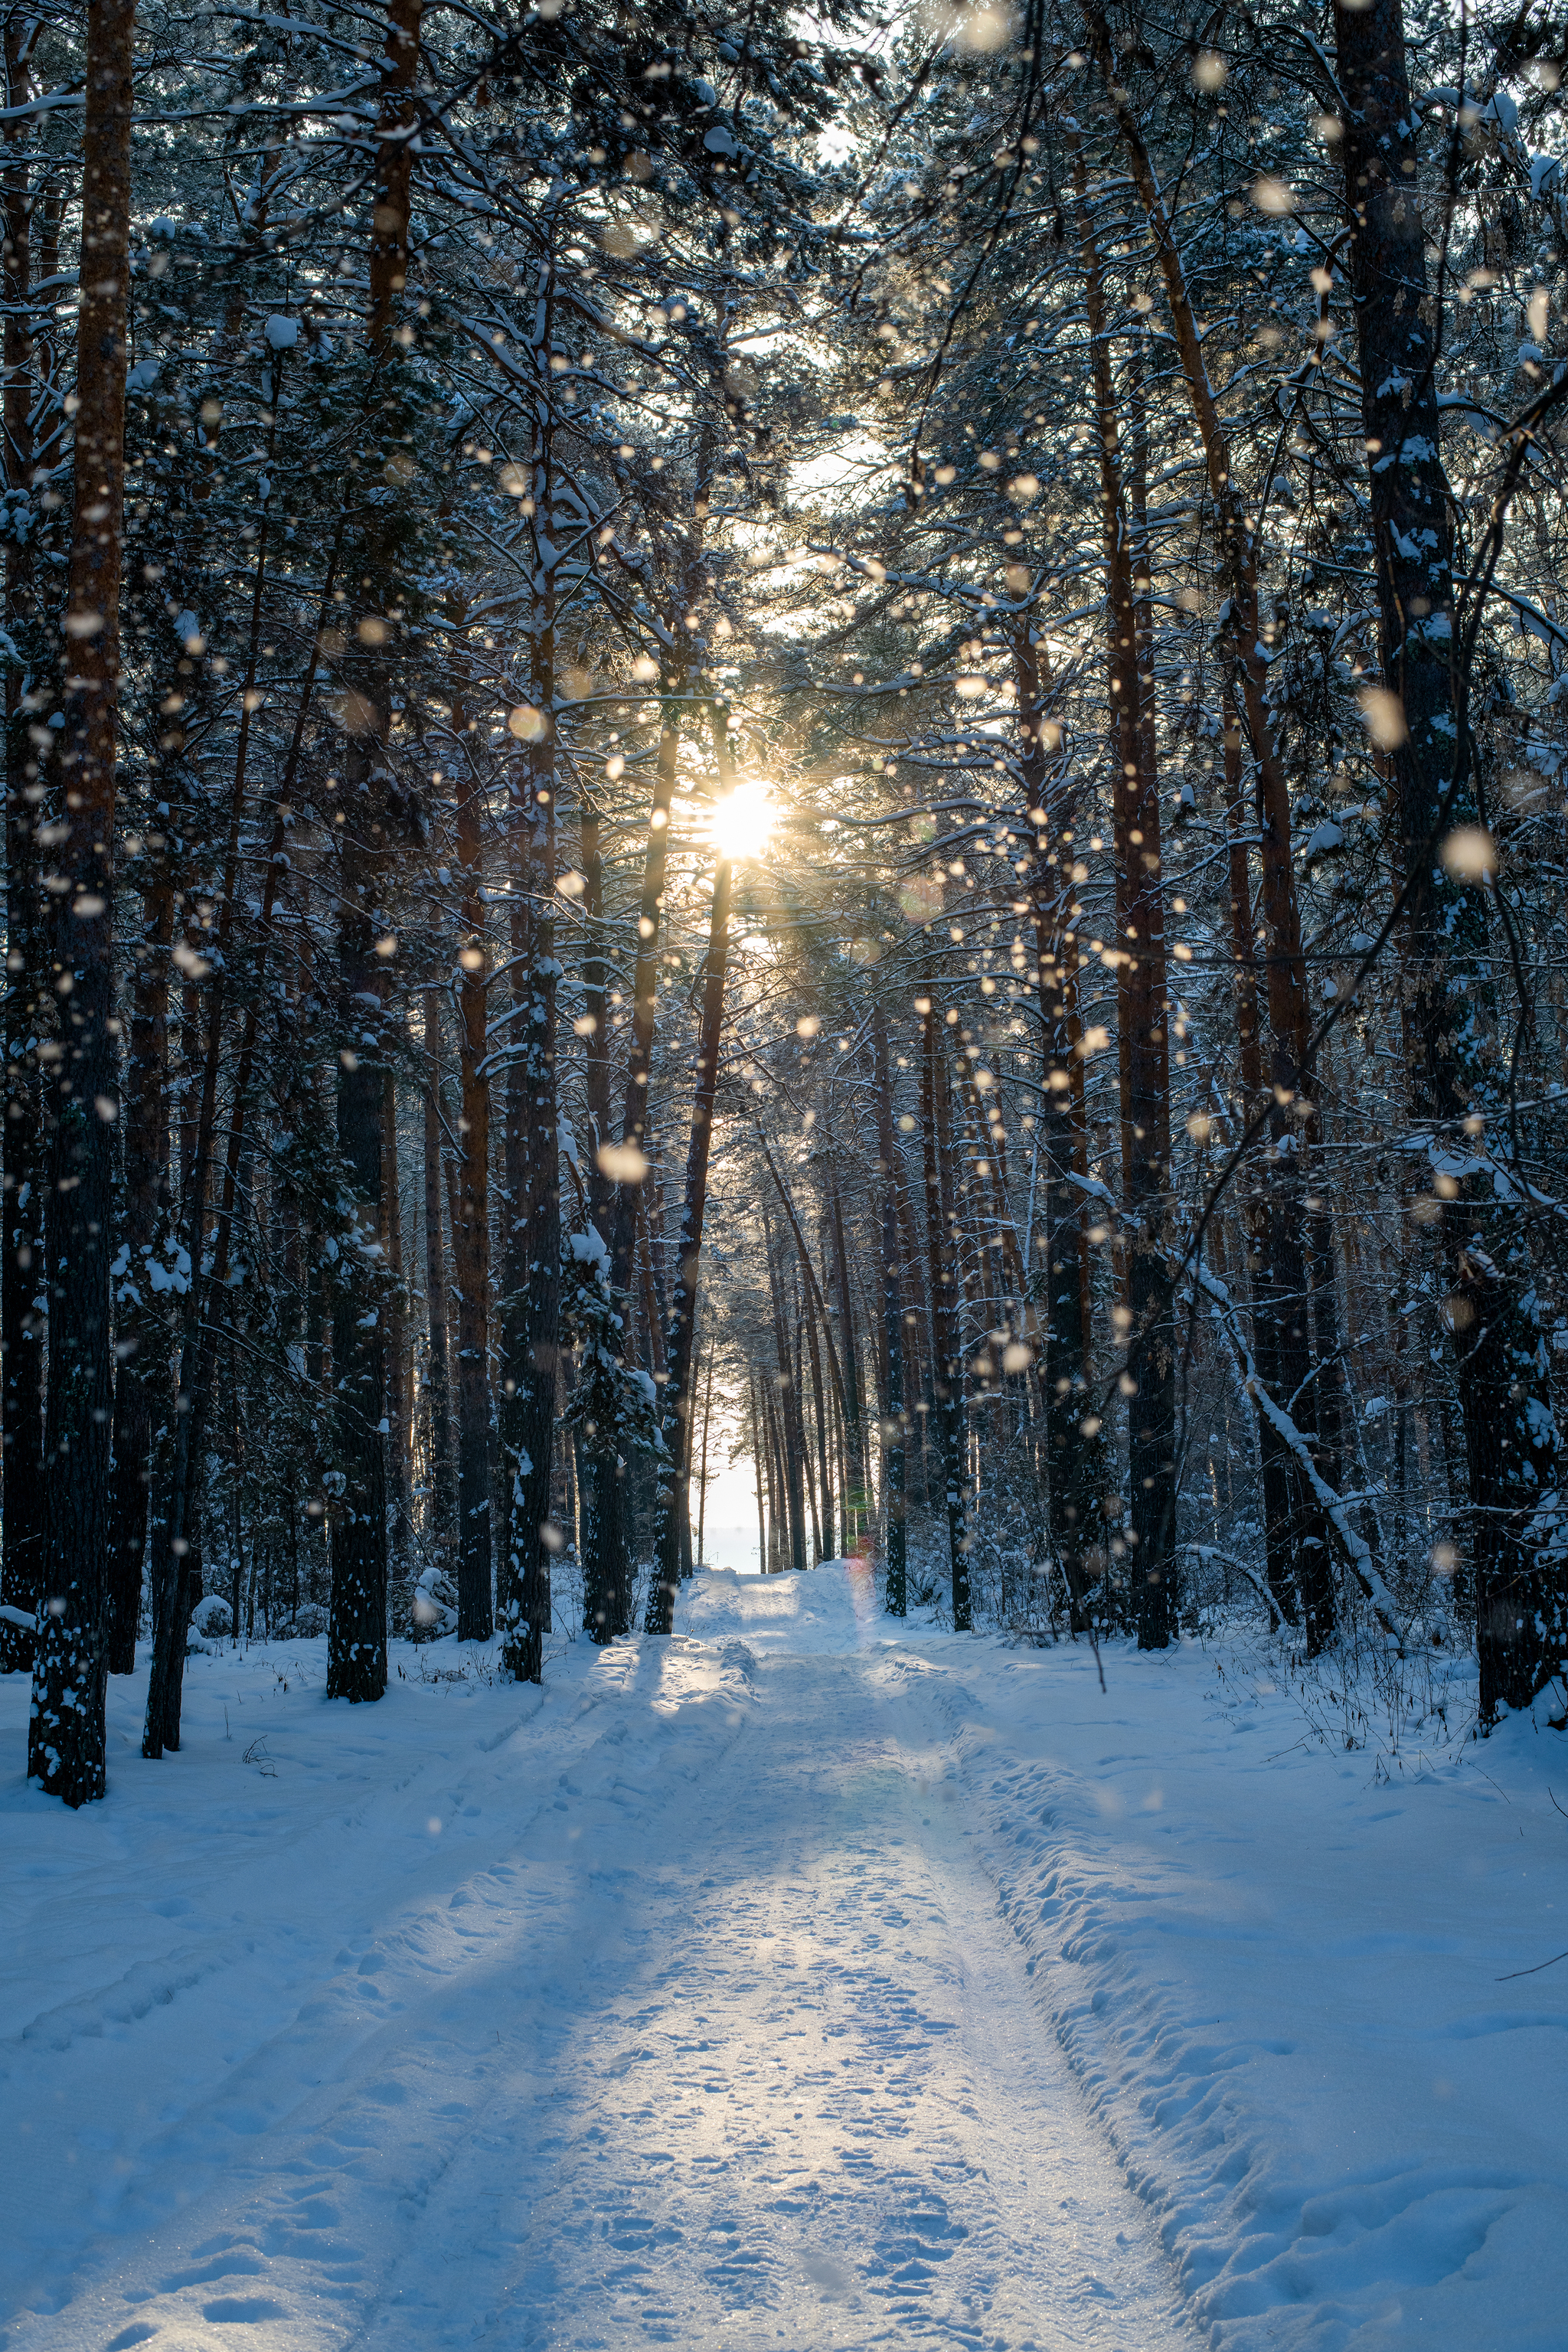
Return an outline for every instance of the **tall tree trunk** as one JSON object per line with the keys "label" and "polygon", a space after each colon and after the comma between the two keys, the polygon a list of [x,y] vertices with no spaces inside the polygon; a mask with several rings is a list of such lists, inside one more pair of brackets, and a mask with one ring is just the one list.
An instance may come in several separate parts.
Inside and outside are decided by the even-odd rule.
{"label": "tall tree trunk", "polygon": [[[362,709],[347,766],[342,814],[338,944],[338,1016],[342,1034],[336,1102],[338,1146],[355,1196],[354,1226],[336,1266],[331,1310],[336,1423],[327,1695],[361,1702],[380,1699],[386,1682],[387,1550],[384,1437],[388,1301],[376,1239],[382,1207],[381,1103],[385,1051],[383,966],[375,949],[384,930],[382,898],[395,793],[389,765],[392,687],[388,647],[404,602],[395,554],[399,518],[379,507],[366,540],[355,688]],[[387,14],[370,258],[370,352],[374,374],[369,461],[395,453],[407,396],[397,320],[406,277],[415,82],[419,57],[420,0],[391,0]]]}
{"label": "tall tree trunk", "polygon": [[605,930],[600,814],[584,796],[579,810],[579,856],[584,880],[583,905],[584,940],[582,967],[584,1091],[591,1166],[596,1170],[599,1149],[611,1139],[610,1111],[610,1071],[606,1024],[609,968]]}
{"label": "tall tree trunk", "polygon": [[800,1458],[811,1532],[811,1562],[815,1567],[825,1556],[822,1517],[807,1421],[805,1378],[805,1342],[807,1318],[801,1310],[792,1276],[788,1287],[789,1312],[788,1324],[794,1334],[792,1355],[792,1390],[795,1403]]}
{"label": "tall tree trunk", "polygon": [[331,1598],[329,1628],[328,1695],[360,1702],[380,1699],[386,1681],[387,1550],[384,1418],[387,1291],[378,1238],[383,1179],[381,974],[374,956],[381,852],[357,833],[364,803],[362,797],[342,846],[338,1018],[345,1039],[337,1086],[336,1141],[354,1194],[353,1224],[340,1242],[331,1290],[331,1336],[334,1398],[333,1467],[331,1473]]}
{"label": "tall tree trunk", "polygon": [[1134,571],[1134,515],[1129,504],[1110,357],[1108,318],[1081,148],[1073,149],[1096,403],[1107,601],[1109,687],[1114,730],[1113,814],[1117,932],[1116,962],[1121,1119],[1122,1209],[1131,1244],[1124,1386],[1129,1385],[1131,1517],[1135,1614],[1140,1647],[1165,1647],[1172,1637],[1174,1527],[1174,1339],[1166,1234],[1170,1178],[1169,1061],[1160,822],[1146,611],[1148,583]]}
{"label": "tall tree trunk", "polygon": [[[1255,752],[1264,918],[1268,935],[1266,970],[1271,1040],[1273,1217],[1265,1310],[1277,1319],[1280,1393],[1310,1443],[1313,1437],[1302,1144],[1310,1140],[1313,1077],[1306,1057],[1310,1026],[1290,837],[1290,793],[1270,720],[1258,576],[1258,543],[1242,501],[1236,470],[1203,356],[1202,339],[1173,222],[1128,93],[1117,77],[1111,34],[1098,6],[1089,5],[1084,21],[1153,242],[1169,304],[1179,360],[1205,455],[1242,709]],[[1310,1486],[1291,1464],[1294,1529],[1309,1648],[1319,1649],[1332,1633],[1334,1616],[1326,1518]]]}
{"label": "tall tree trunk", "polygon": [[554,922],[558,775],[554,716],[557,696],[553,414],[550,380],[555,329],[556,264],[552,233],[539,265],[531,362],[533,372],[530,517],[529,700],[511,723],[529,740],[517,841],[527,917],[528,958],[519,980],[525,1003],[521,1038],[512,1032],[507,1142],[512,1144],[513,1105],[521,1102],[525,1158],[520,1175],[527,1196],[510,1202],[516,1252],[509,1245],[501,1422],[503,1475],[508,1483],[505,1591],[502,1606],[506,1663],[518,1680],[542,1680],[542,1642],[551,1622],[551,1546],[560,1541],[552,1513],[562,1249],[557,1059],[557,964]]}
{"label": "tall tree trunk", "polygon": [[765,1574],[776,1573],[782,1564],[779,1537],[779,1494],[775,1472],[775,1455],[769,1391],[769,1377],[761,1366],[754,1367],[756,1408],[758,1412],[761,1476],[766,1490],[766,1525],[761,1571]]}
{"label": "tall tree trunk", "polygon": [[[151,1558],[153,1644],[142,1745],[145,1759],[177,1748],[184,1624],[200,1590],[199,1571],[191,1585],[191,1528],[199,1511],[206,1419],[216,1367],[219,1326],[216,1315],[203,1313],[205,1300],[224,1295],[259,1029],[260,997],[254,993],[247,1015],[233,1087],[225,1169],[208,1266],[205,1239],[209,1174],[214,1151],[228,945],[232,934],[246,792],[246,768],[269,526],[265,515],[258,550],[248,654],[224,870],[217,959],[209,991],[186,990],[183,1014],[182,1219],[187,1276],[173,1426],[157,1476]],[[318,672],[320,638],[331,611],[343,525],[340,524],[323,583],[315,638],[307,665],[274,816],[258,925],[262,950],[268,940],[276,897],[288,864],[284,846],[289,809]],[[268,394],[276,415],[281,355],[275,362]],[[313,1259],[311,1280],[320,1283],[320,1265]]]}
{"label": "tall tree trunk", "polygon": [[[1228,688],[1223,697],[1223,757],[1226,791],[1229,897],[1242,1119],[1249,1125],[1266,1102],[1257,975],[1257,955],[1242,772],[1240,720]],[[1265,1570],[1268,1591],[1281,1618],[1292,1626],[1299,1622],[1293,1549],[1293,1472],[1285,1443],[1259,1399],[1255,1398],[1264,1514]],[[1254,1168],[1247,1171],[1242,1216],[1247,1236],[1248,1276],[1253,1299],[1254,1354],[1259,1375],[1270,1395],[1279,1396],[1279,1311],[1268,1288],[1272,1265],[1270,1193]]]}
{"label": "tall tree trunk", "polygon": [[133,1672],[149,1514],[153,1398],[163,1385],[167,1367],[152,1360],[162,1319],[153,1311],[149,1261],[167,1204],[167,1020],[174,898],[166,851],[147,846],[152,867],[134,977],[125,1106],[125,1199],[120,1237],[126,1264],[119,1292],[118,1370],[114,1403],[112,1534],[108,1650],[110,1672]]}
{"label": "tall tree trunk", "polygon": [[[732,873],[729,859],[721,856],[715,868],[708,952],[704,971],[694,1095],[676,1276],[666,1343],[667,1377],[662,1420],[665,1454],[658,1466],[653,1570],[647,1611],[646,1632],[658,1636],[672,1630],[674,1596],[679,1580],[678,1489],[688,1458],[692,1400],[692,1363],[728,957]],[[729,772],[726,715],[716,709],[712,719],[721,780],[727,792],[734,788]]]}
{"label": "tall tree trunk", "polygon": [[818,1318],[811,1292],[805,1301],[805,1328],[811,1375],[813,1408],[816,1421],[817,1484],[820,1498],[819,1557],[838,1556],[834,1547],[834,1501],[830,1465],[830,1433],[822,1370],[822,1353],[818,1334]]}
{"label": "tall tree trunk", "polygon": [[[44,1027],[45,936],[39,915],[35,813],[46,792],[23,698],[26,672],[14,663],[5,673],[5,766],[7,953],[2,998],[6,1102],[0,1134],[0,1445],[4,1462],[4,1510],[0,1517],[0,1600],[33,1617],[41,1598],[45,1560],[43,1381],[45,1321],[37,1303],[45,1286],[42,1097],[37,1039]],[[36,382],[30,329],[32,125],[20,110],[5,127],[6,155],[0,201],[4,227],[0,290],[4,302],[4,478],[8,490],[29,491],[36,457],[32,413]],[[12,538],[5,548],[5,627],[14,645],[32,650],[38,645],[32,532]],[[13,4],[4,26],[5,88],[7,109],[22,110],[34,87],[27,60],[39,24]],[[0,1671],[27,1663],[29,1648],[0,1629]]]}
{"label": "tall tree trunk", "polygon": [[1070,797],[1052,789],[1039,658],[1031,633],[1020,631],[1015,641],[1015,674],[1024,742],[1022,761],[1037,852],[1030,879],[1030,908],[1036,940],[1044,1086],[1037,1120],[1045,1186],[1041,1222],[1041,1278],[1046,1289],[1046,1354],[1043,1378],[1050,1533],[1068,1590],[1070,1627],[1080,1632],[1089,1622],[1088,1594],[1102,1560],[1097,1548],[1097,1514],[1104,1474],[1100,1415],[1092,1407],[1085,1193],[1079,1181],[1085,1143],[1074,1104],[1082,1083],[1081,1027],[1076,1017],[1077,941],[1072,923],[1075,810]]}
{"label": "tall tree trunk", "polygon": [[443,1126],[440,1092],[442,1052],[438,993],[430,988],[425,997],[426,1084],[424,1097],[424,1212],[428,1349],[427,1367],[431,1548],[437,1564],[445,1568],[453,1549],[455,1490],[451,1423],[449,1348],[449,1298],[445,1237],[442,1163]]}
{"label": "tall tree trunk", "polygon": [[783,1573],[786,1568],[789,1548],[787,1507],[779,1427],[777,1374],[770,1376],[759,1370],[759,1390],[763,1409],[766,1460],[769,1524],[769,1573]]}
{"label": "tall tree trunk", "polygon": [[803,1277],[808,1301],[816,1314],[826,1345],[833,1388],[842,1405],[845,1391],[843,1374],[821,1290],[788,1186],[759,1123],[756,1135],[778,1200],[783,1208]]}
{"label": "tall tree trunk", "polygon": [[905,1467],[906,1417],[902,1306],[898,1267],[900,1256],[895,1131],[889,1050],[885,1013],[879,999],[872,1005],[872,1050],[879,1175],[881,1181],[882,1328],[885,1361],[886,1405],[882,1432],[882,1502],[886,1606],[889,1613],[899,1618],[907,1615],[907,1538]]}
{"label": "tall tree trunk", "polygon": [[748,1376],[751,1436],[754,1469],[759,1535],[758,1568],[760,1576],[769,1573],[766,1519],[764,1507],[764,1469],[762,1425],[758,1404],[758,1374],[755,1366],[748,1366]]}
{"label": "tall tree trunk", "polygon": [[[487,1062],[488,953],[483,899],[482,803],[458,706],[453,712],[460,746],[456,763],[457,836],[461,884],[458,1004],[460,1108],[453,1271],[457,1299],[458,1568],[458,1637],[486,1640],[492,1631],[490,1488],[489,1307],[490,1281],[490,1090]],[[511,1202],[512,1215],[518,1217],[521,1203]]]}
{"label": "tall tree trunk", "polygon": [[551,1509],[557,1370],[562,1236],[556,1057],[555,857],[555,778],[552,740],[539,745],[531,770],[531,985],[522,1053],[527,1109],[526,1276],[521,1351],[516,1369],[518,1452],[510,1467],[513,1482],[509,1524],[508,1588],[503,1612],[506,1661],[518,1680],[541,1681],[543,1639],[551,1620],[551,1544],[559,1539]]}
{"label": "tall tree trunk", "polygon": [[389,1580],[393,1623],[406,1621],[410,1592],[410,1377],[407,1305],[404,1278],[400,1176],[395,1076],[389,1068],[384,1078],[383,1119],[384,1170],[380,1238],[391,1285],[387,1308],[388,1343],[386,1405]]}
{"label": "tall tree trunk", "polygon": [[971,1629],[963,1363],[948,1153],[945,1148],[947,1077],[939,1016],[931,995],[915,999],[921,1027],[921,1118],[929,1262],[933,1402],[950,1542],[952,1613],[955,1632]]}
{"label": "tall tree trunk", "polygon": [[[1441,462],[1436,349],[1421,212],[1409,189],[1415,131],[1401,0],[1376,0],[1360,11],[1335,1],[1337,64],[1347,109],[1342,149],[1353,235],[1350,248],[1379,597],[1380,646],[1385,686],[1400,705],[1393,759],[1407,897],[1405,953],[1415,1111],[1430,1134],[1432,1150],[1472,1160],[1500,1091],[1484,1062],[1484,1014],[1491,988],[1485,885],[1449,876],[1434,855],[1440,833],[1477,821],[1477,783],[1468,709],[1470,644],[1455,641],[1451,507]],[[1501,1706],[1525,1706],[1568,1655],[1568,1613],[1558,1489],[1562,1452],[1524,1237],[1489,1172],[1462,1178],[1441,1219],[1471,1507],[1471,1548],[1483,1723],[1494,1721]],[[1511,1150],[1500,1118],[1490,1148],[1505,1164]]]}
{"label": "tall tree trunk", "polygon": [[786,1509],[790,1562],[793,1571],[804,1572],[806,1567],[805,1501],[804,1479],[805,1450],[782,1273],[774,1248],[771,1223],[764,1205],[763,1234],[773,1308],[775,1360],[777,1368],[776,1409],[781,1462],[781,1498]]}
{"label": "tall tree trunk", "polygon": [[844,1211],[837,1168],[830,1161],[828,1207],[834,1253],[834,1273],[839,1324],[838,1349],[843,1378],[842,1412],[846,1454],[843,1505],[843,1550],[850,1553],[857,1538],[857,1524],[866,1506],[867,1451],[863,1423],[861,1377],[848,1264]]}
{"label": "tall tree trunk", "polygon": [[[658,957],[668,860],[670,812],[676,787],[686,673],[677,667],[663,680],[664,706],[639,902],[633,988],[633,1017],[619,1143],[602,1144],[595,1155],[590,1194],[591,1214],[609,1247],[612,1293],[626,1300],[629,1293],[637,1224],[637,1195],[647,1173],[645,1143],[657,1003]],[[593,1518],[595,1547],[584,1562],[585,1611],[595,1639],[606,1640],[627,1630],[630,1585],[624,1475],[613,1446],[595,1449],[588,1458],[589,1474],[599,1489]]]}
{"label": "tall tree trunk", "polygon": [[503,1574],[510,1557],[515,1459],[520,1446],[520,1392],[525,1352],[531,1241],[528,1213],[530,1192],[530,1085],[527,1058],[533,996],[531,977],[537,954],[531,872],[533,845],[527,771],[518,768],[509,781],[507,852],[510,903],[509,949],[510,994],[499,1056],[504,1074],[498,1180],[500,1260],[496,1281],[497,1359],[496,1451],[491,1490],[495,1498],[493,1542]]}
{"label": "tall tree trunk", "polygon": [[46,1560],[37,1624],[27,1772],[74,1808],[105,1793],[105,1590],[111,1537],[110,1462],[112,1386],[110,1328],[111,1127],[117,1115],[117,1052],[113,1021],[112,919],[122,550],[134,0],[94,0],[88,12],[73,523],[64,625],[62,772],[65,839],[58,845],[58,872],[65,883],[54,929],[65,1049],[56,1068],[47,1234],[49,1283],[49,1354],[46,1432]]}
{"label": "tall tree trunk", "polygon": [[[709,1480],[708,1460],[711,1428],[712,1398],[717,1347],[714,1342],[708,1348],[707,1358],[700,1468],[697,1482],[699,1492],[698,1523],[695,1564],[705,1564],[705,1519],[706,1492]],[[683,1569],[683,1575],[691,1573],[690,1569]]]}

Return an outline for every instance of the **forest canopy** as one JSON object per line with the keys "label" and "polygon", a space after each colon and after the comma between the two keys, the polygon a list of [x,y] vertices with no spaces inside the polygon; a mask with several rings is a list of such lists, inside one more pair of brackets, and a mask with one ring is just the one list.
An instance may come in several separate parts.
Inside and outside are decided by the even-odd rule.
{"label": "forest canopy", "polygon": [[1568,220],[1561,26],[1539,5],[984,6],[494,5],[46,5],[3,17],[5,1045],[1,1659],[34,1679],[29,1772],[72,1805],[105,1793],[104,1681],[152,1650],[143,1754],[176,1749],[188,1627],[220,1595],[229,1631],[325,1631],[332,1695],[376,1701],[394,1641],[495,1641],[505,1673],[537,1681],[554,1638],[666,1634],[721,1453],[753,1482],[762,1571],[869,1554],[888,1611],[1159,1647],[1232,1610],[1261,1617],[1311,1655],[1469,1659],[1467,1704],[1483,1728],[1552,1685],[1568,1658],[1564,1499],[1568,612],[1562,598]]}

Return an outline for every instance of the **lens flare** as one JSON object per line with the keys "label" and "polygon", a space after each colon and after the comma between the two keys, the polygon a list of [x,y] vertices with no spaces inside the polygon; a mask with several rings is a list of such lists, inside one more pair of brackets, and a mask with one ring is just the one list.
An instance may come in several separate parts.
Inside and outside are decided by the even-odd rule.
{"label": "lens flare", "polygon": [[766,846],[778,815],[765,785],[757,782],[740,783],[716,808],[712,819],[712,833],[719,853],[731,864],[759,857]]}

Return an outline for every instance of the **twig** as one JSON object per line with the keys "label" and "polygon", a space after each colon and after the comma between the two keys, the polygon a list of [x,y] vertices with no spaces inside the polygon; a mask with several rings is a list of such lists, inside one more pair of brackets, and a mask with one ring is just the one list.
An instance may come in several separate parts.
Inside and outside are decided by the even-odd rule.
{"label": "twig", "polygon": [[1526,1969],[1512,1972],[1493,1979],[1500,1982],[1515,1980],[1520,1978],[1538,1973],[1568,1958],[1568,1950],[1546,1961]]}

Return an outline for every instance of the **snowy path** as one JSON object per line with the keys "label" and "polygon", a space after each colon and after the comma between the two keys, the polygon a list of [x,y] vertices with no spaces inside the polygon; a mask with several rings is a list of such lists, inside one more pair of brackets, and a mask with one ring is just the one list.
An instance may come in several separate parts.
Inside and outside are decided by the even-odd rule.
{"label": "snowy path", "polygon": [[7,2114],[0,2338],[8,2350],[375,2346],[800,2347],[928,2343],[1156,2352],[1197,2341],[1173,2315],[1174,2280],[1051,2034],[975,1846],[984,1815],[958,1762],[963,1686],[873,1628],[860,1580],[832,1569],[801,1580],[703,1579],[673,1643],[573,1651],[546,1690],[403,1684],[374,1711],[322,1706],[312,1644],[274,1655],[246,1679],[235,1659],[195,1662],[186,1754],[159,1768],[134,1757],[136,1686],[114,1686],[114,1796],[78,1822],[7,1788],[12,1921],[35,1962],[5,1978],[0,2101]]}

